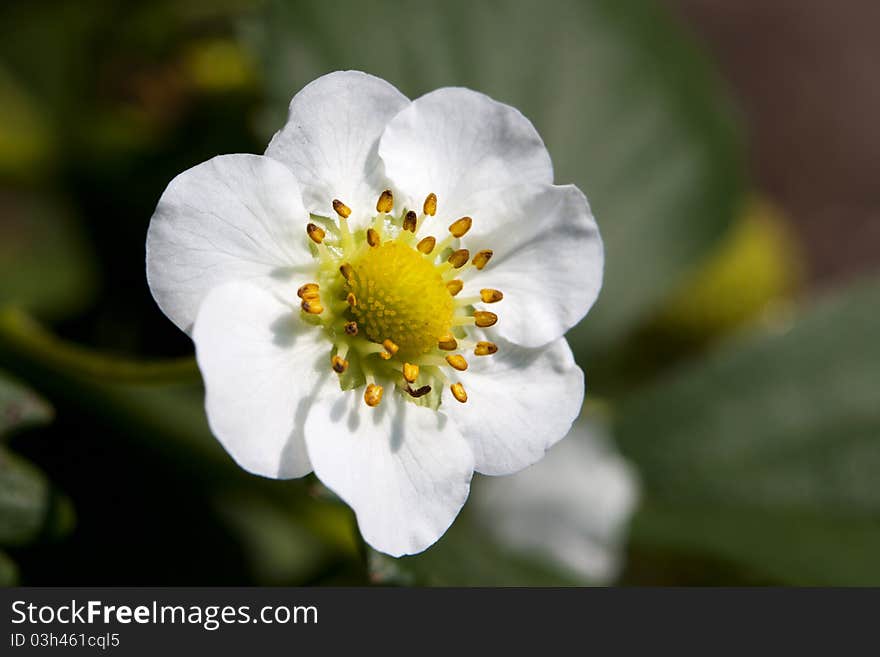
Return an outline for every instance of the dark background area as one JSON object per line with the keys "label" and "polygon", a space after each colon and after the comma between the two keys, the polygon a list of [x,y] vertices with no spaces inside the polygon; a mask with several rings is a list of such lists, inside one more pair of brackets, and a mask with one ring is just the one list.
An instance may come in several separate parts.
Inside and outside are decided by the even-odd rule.
{"label": "dark background area", "polygon": [[710,52],[741,113],[751,173],[757,187],[779,203],[803,241],[809,261],[809,281],[820,287],[843,281],[880,264],[880,121],[880,85],[876,84],[880,60],[880,4],[871,0],[773,0],[664,0],[682,18]]}

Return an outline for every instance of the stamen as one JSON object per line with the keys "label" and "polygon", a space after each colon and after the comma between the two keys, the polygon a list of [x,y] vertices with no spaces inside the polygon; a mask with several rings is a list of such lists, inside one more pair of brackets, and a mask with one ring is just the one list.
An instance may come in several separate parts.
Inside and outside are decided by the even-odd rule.
{"label": "stamen", "polygon": [[456,339],[450,334],[441,337],[438,341],[438,348],[445,351],[452,351],[456,349],[458,345]]}
{"label": "stamen", "polygon": [[462,290],[463,286],[463,282],[459,279],[454,279],[447,282],[446,286],[451,296],[455,296]]}
{"label": "stamen", "polygon": [[482,250],[477,253],[474,257],[472,263],[478,270],[482,270],[490,260],[493,254],[493,250]]}
{"label": "stamen", "polygon": [[418,377],[419,371],[419,366],[408,363],[404,363],[403,368],[403,376],[405,380],[409,383],[414,383]]}
{"label": "stamen", "polygon": [[455,251],[449,256],[448,261],[453,267],[457,269],[462,267],[467,263],[470,256],[468,249],[460,249]]}
{"label": "stamen", "polygon": [[425,215],[432,216],[436,215],[437,205],[437,196],[433,193],[429,193],[424,202],[423,207],[423,212]]}
{"label": "stamen", "polygon": [[473,316],[476,326],[484,328],[493,326],[498,320],[498,316],[494,313],[487,311],[475,311]]}
{"label": "stamen", "polygon": [[317,244],[321,244],[324,239],[326,234],[324,230],[315,224],[313,223],[308,223],[306,227],[307,233],[310,239]]}
{"label": "stamen", "polygon": [[487,310],[478,310],[474,312],[474,323],[481,328],[487,328],[490,326],[494,326],[498,319],[498,315],[491,313]]}
{"label": "stamen", "polygon": [[356,336],[359,330],[357,322],[353,321],[350,321],[345,324],[344,328],[344,332],[348,335],[352,336]]}
{"label": "stamen", "polygon": [[468,397],[463,385],[460,383],[455,383],[450,386],[451,391],[456,400],[462,403],[466,402]]}
{"label": "stamen", "polygon": [[477,356],[482,356],[491,355],[497,352],[498,348],[496,344],[492,342],[486,341],[478,341],[474,349],[474,354]]}
{"label": "stamen", "polygon": [[448,355],[445,358],[448,364],[455,369],[459,371],[463,371],[467,370],[468,366],[466,359],[462,356],[458,354],[454,354]]}
{"label": "stamen", "polygon": [[384,347],[385,351],[380,353],[380,357],[385,360],[391,359],[399,350],[399,346],[390,339],[383,340],[382,346]]}
{"label": "stamen", "polygon": [[315,299],[319,297],[319,285],[315,283],[307,283],[298,288],[297,292],[297,296],[302,299]]}
{"label": "stamen", "polygon": [[369,228],[366,233],[367,243],[372,247],[378,246],[380,242],[380,238],[378,232],[372,228]]}
{"label": "stamen", "polygon": [[343,374],[347,369],[349,365],[348,361],[338,355],[333,355],[331,359],[331,366],[334,371],[339,374]]}
{"label": "stamen", "polygon": [[307,299],[302,301],[301,307],[304,312],[311,314],[318,315],[322,313],[324,309],[321,304],[319,299]]}
{"label": "stamen", "polygon": [[348,305],[352,308],[358,307],[357,306],[357,301],[356,297],[353,293],[349,292],[346,298],[346,301]]}
{"label": "stamen", "polygon": [[431,389],[432,389],[430,385],[424,385],[414,391],[408,384],[406,390],[409,395],[414,398],[418,398],[430,393]]}
{"label": "stamen", "polygon": [[352,266],[348,263],[343,263],[339,268],[340,272],[346,281],[350,281],[353,271]]}
{"label": "stamen", "polygon": [[404,218],[403,225],[403,231],[409,231],[415,233],[417,226],[417,216],[414,211],[410,210],[406,214]]}
{"label": "stamen", "polygon": [[367,405],[371,407],[376,407],[381,402],[384,390],[382,386],[371,383],[366,386],[364,394],[364,400]]}
{"label": "stamen", "polygon": [[347,219],[351,214],[351,209],[341,201],[337,199],[333,199],[332,206],[335,212],[343,219]]}
{"label": "stamen", "polygon": [[417,250],[424,254],[430,254],[433,250],[435,246],[436,242],[436,238],[432,236],[423,238],[417,245]]}
{"label": "stamen", "polygon": [[481,300],[485,303],[494,303],[499,301],[503,299],[503,293],[496,289],[481,289],[480,294]]}
{"label": "stamen", "polygon": [[377,202],[376,207],[377,212],[383,213],[387,213],[391,211],[393,207],[393,195],[391,190],[386,189],[381,194]]}
{"label": "stamen", "polygon": [[457,220],[450,225],[448,229],[453,236],[459,238],[465,235],[470,229],[472,225],[472,217],[466,216]]}

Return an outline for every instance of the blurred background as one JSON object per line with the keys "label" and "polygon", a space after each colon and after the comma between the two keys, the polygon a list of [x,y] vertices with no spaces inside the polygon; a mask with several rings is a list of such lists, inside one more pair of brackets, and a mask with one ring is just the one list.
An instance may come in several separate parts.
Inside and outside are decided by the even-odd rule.
{"label": "blurred background", "polygon": [[[34,585],[356,584],[405,585],[653,585],[880,585],[880,185],[880,85],[877,81],[879,5],[870,1],[605,0],[396,2],[240,0],[206,2],[97,0],[8,2],[0,6],[0,583]],[[575,183],[589,196],[606,244],[606,282],[598,304],[568,338],[587,377],[588,400],[575,430],[537,465],[508,479],[475,478],[471,500],[448,533],[423,555],[396,560],[363,549],[349,510],[313,478],[277,483],[240,471],[207,430],[191,341],[165,318],[150,297],[144,274],[145,232],[159,196],[174,175],[219,153],[263,151],[294,93],[323,72],[359,68],[389,80],[411,98],[446,84],[472,87],[519,108],[536,124],[554,160],[557,183]]]}

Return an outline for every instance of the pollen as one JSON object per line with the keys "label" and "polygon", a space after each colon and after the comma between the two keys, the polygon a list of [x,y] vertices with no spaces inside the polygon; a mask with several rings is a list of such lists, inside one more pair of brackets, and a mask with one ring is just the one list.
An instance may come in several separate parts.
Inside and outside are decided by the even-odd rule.
{"label": "pollen", "polygon": [[456,354],[454,355],[447,355],[445,358],[448,364],[455,369],[459,371],[464,371],[468,369],[468,364],[465,358],[460,355]]}
{"label": "pollen", "polygon": [[429,193],[424,202],[423,207],[423,213],[428,216],[435,216],[437,209],[437,203],[438,201],[437,196],[433,193]]}
{"label": "pollen", "polygon": [[460,249],[455,251],[449,256],[448,261],[454,268],[460,268],[466,264],[469,258],[469,251],[466,249]]}
{"label": "pollen", "polygon": [[[418,356],[434,348],[439,338],[449,332],[454,308],[452,299],[437,268],[417,251],[409,246],[398,242],[389,242],[364,251],[359,259],[351,264],[351,275],[348,279],[349,292],[357,297],[357,305],[351,309],[360,328],[371,341],[381,344],[389,341],[396,346],[404,357]],[[389,348],[388,353],[396,354]]]}
{"label": "pollen", "polygon": [[313,223],[308,223],[306,229],[307,229],[307,233],[311,240],[317,244],[322,243],[326,235],[325,231],[315,224]]}
{"label": "pollen", "polygon": [[455,237],[459,238],[465,235],[470,229],[472,225],[472,218],[468,216],[465,216],[452,223],[449,227],[449,232]]}
{"label": "pollen", "polygon": [[477,253],[474,257],[472,263],[478,270],[482,270],[490,260],[493,254],[493,250],[482,250]]}
{"label": "pollen", "polygon": [[371,407],[378,406],[382,399],[384,391],[382,386],[371,383],[366,386],[364,394],[364,400],[367,405]]}
{"label": "pollen", "polygon": [[384,213],[389,213],[393,208],[393,195],[391,191],[386,189],[381,194],[377,202],[376,207],[377,212]]}

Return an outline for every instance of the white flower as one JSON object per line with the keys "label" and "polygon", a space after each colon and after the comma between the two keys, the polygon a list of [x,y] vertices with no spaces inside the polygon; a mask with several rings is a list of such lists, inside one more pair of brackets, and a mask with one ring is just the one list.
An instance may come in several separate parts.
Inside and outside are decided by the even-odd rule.
{"label": "white flower", "polygon": [[242,468],[270,478],[300,477],[312,471],[355,510],[363,537],[375,548],[394,556],[418,552],[433,544],[453,521],[467,497],[473,471],[496,475],[513,473],[540,459],[547,448],[567,433],[583,400],[583,378],[562,335],[585,315],[600,290],[603,264],[602,243],[584,195],[574,186],[554,186],[550,157],[531,123],[516,110],[465,88],[442,88],[411,102],[386,81],[358,72],[337,72],[313,81],[292,99],[287,124],[272,140],[264,156],[237,154],[216,157],[175,177],[161,197],[147,235],[147,275],[154,298],[169,318],[192,336],[206,387],[206,411],[212,431]]}
{"label": "white flower", "polygon": [[567,438],[551,448],[542,461],[513,476],[485,478],[476,483],[473,498],[474,510],[479,521],[508,550],[521,552],[530,557],[541,559],[592,583],[606,584],[614,580],[619,573],[621,552],[627,526],[638,499],[638,483],[634,470],[617,452],[604,426],[583,416],[575,424]]}

